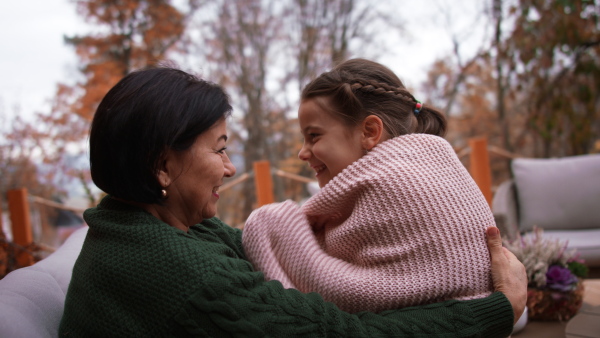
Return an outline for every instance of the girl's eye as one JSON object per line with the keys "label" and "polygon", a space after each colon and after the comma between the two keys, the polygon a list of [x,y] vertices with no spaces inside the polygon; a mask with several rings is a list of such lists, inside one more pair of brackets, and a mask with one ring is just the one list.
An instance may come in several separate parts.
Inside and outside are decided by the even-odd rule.
{"label": "girl's eye", "polygon": [[217,151],[217,153],[222,154],[224,154],[226,149],[228,148],[226,147],[225,147],[221,148],[221,149]]}

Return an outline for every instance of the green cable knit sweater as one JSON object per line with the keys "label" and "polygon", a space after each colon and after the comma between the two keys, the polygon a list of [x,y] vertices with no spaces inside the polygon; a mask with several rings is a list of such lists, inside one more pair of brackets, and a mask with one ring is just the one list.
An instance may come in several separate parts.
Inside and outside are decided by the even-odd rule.
{"label": "green cable knit sweater", "polygon": [[227,226],[215,217],[191,227],[187,233],[172,227],[141,210],[106,197],[98,207],[86,210],[84,217],[89,225],[88,233],[74,268],[59,332],[62,337],[163,337],[167,336],[230,337],[350,337],[399,336],[440,337],[507,337],[512,331],[513,315],[511,306],[503,294],[495,293],[484,299],[465,301],[452,301],[373,314],[366,312],[350,314],[325,301],[316,293],[304,294],[294,289],[284,289],[278,281],[265,282],[262,273],[255,271],[247,260],[241,245],[241,231]]}

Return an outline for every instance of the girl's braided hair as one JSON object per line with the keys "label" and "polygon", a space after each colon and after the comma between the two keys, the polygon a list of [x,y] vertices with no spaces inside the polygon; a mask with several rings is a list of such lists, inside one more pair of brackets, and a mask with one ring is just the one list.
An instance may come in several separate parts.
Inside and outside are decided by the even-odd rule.
{"label": "girl's braided hair", "polygon": [[417,115],[413,112],[418,101],[407,91],[400,79],[388,68],[378,63],[364,59],[351,59],[340,64],[330,71],[322,74],[305,86],[300,97],[302,101],[318,97],[324,97],[328,99],[332,109],[328,109],[348,124],[352,125],[362,122],[368,115],[376,115],[382,120],[387,133],[392,137],[413,133],[423,133],[444,136],[446,132],[447,124],[445,116],[437,110],[425,104]]}

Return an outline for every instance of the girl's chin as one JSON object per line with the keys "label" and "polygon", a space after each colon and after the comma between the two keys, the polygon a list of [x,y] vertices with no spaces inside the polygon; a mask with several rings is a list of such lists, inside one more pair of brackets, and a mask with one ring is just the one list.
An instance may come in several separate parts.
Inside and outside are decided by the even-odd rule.
{"label": "girl's chin", "polygon": [[330,179],[329,178],[321,177],[323,178],[318,178],[318,181],[317,179],[320,188],[323,188],[328,182],[329,184]]}

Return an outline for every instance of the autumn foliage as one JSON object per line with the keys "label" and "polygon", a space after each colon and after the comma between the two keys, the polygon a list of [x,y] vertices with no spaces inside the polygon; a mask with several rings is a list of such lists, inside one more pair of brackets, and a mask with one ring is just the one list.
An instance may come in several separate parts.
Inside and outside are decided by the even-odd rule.
{"label": "autumn foliage", "polygon": [[[117,81],[132,70],[170,60],[177,60],[179,65],[224,86],[231,95],[235,110],[230,126],[232,158],[240,174],[251,171],[253,161],[269,160],[273,167],[308,177],[307,167],[296,157],[301,142],[295,119],[299,89],[318,74],[342,59],[375,55],[386,52],[377,37],[403,34],[402,17],[410,14],[400,6],[361,0],[203,0],[174,1],[166,0],[77,0],[76,12],[95,28],[90,33],[64,38],[79,58],[80,76],[75,84],[58,83],[51,111],[40,114],[37,124],[22,122],[6,133],[1,153],[6,180],[1,189],[18,184],[39,189],[47,196],[63,190],[39,165],[38,158],[79,180],[90,182],[86,168],[72,168],[62,155],[84,152],[89,122],[100,100]],[[460,39],[453,39],[454,49],[433,63],[421,87],[429,104],[447,111],[450,122],[449,140],[460,153],[471,136],[486,136],[490,144],[514,155],[532,157],[568,156],[600,151],[600,4],[591,0],[514,0],[487,0],[482,15],[492,34],[467,58],[460,54]],[[252,179],[224,193],[219,216],[231,224],[241,224],[254,206]],[[276,199],[301,199],[307,196],[306,185],[281,178],[275,178]],[[510,157],[493,155],[494,184],[510,177]],[[42,185],[52,185],[52,192],[43,192]]]}
{"label": "autumn foliage", "polygon": [[76,2],[78,12],[85,20],[95,24],[100,32],[82,36],[65,37],[65,42],[73,46],[79,58],[84,79],[76,85],[79,95],[70,108],[72,112],[90,121],[97,105],[109,89],[131,70],[158,63],[165,58],[166,52],[180,40],[185,28],[186,16],[176,8],[167,0],[160,1],[156,0],[151,1],[133,0],[126,1],[114,0],[81,0]]}
{"label": "autumn foliage", "polygon": [[[593,1],[539,1],[523,0],[509,6],[503,6],[503,0],[493,0],[496,11],[489,14],[496,25],[496,39],[490,40],[488,48],[484,48],[467,63],[467,67],[456,67],[451,57],[438,60],[431,69],[425,87],[432,100],[442,106],[451,99],[456,99],[450,118],[450,140],[459,149],[464,146],[468,137],[483,135],[487,136],[491,144],[502,148],[515,156],[536,157],[558,157],[600,152],[600,54],[599,5]],[[510,157],[492,157],[495,185],[510,177],[509,165]],[[458,98],[451,97],[452,92],[458,92]]]}

